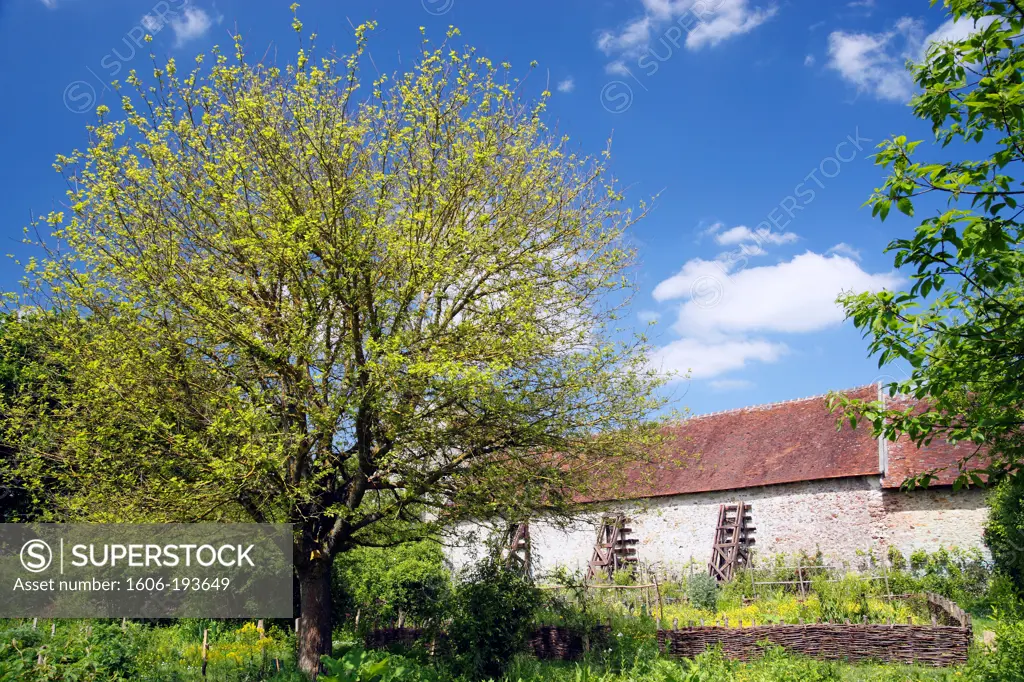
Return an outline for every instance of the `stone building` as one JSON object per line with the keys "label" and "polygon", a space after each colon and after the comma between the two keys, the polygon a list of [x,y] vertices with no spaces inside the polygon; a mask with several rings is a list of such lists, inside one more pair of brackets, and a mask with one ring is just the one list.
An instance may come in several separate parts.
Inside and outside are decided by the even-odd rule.
{"label": "stone building", "polygon": [[[681,570],[691,562],[704,567],[711,557],[720,506],[741,501],[751,506],[754,558],[803,551],[813,554],[819,548],[829,560],[858,565],[868,550],[881,557],[893,545],[907,555],[916,549],[983,548],[982,533],[987,514],[984,489],[951,490],[958,460],[970,452],[971,445],[937,442],[919,449],[903,437],[895,443],[872,437],[869,426],[837,428],[837,416],[828,411],[824,395],[688,418],[668,428],[665,455],[630,472],[627,493],[605,502],[587,519],[565,531],[535,519],[529,525],[533,572],[543,574],[558,566],[586,571],[602,519],[617,512],[626,515],[639,562],[664,570]],[[450,556],[456,567],[481,557],[480,534],[488,530],[482,526],[462,535],[465,539],[450,548]],[[928,489],[902,490],[901,486],[909,476],[943,468]],[[871,385],[846,391],[855,398],[872,399],[881,396],[880,385]]]}

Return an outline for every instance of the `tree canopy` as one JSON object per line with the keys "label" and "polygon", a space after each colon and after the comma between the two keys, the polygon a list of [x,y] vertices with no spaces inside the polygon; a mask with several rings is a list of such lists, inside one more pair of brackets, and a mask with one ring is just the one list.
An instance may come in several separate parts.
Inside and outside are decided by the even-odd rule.
{"label": "tree canopy", "polygon": [[645,435],[659,379],[646,363],[647,340],[616,328],[617,311],[630,300],[632,252],[624,232],[643,211],[632,212],[601,158],[579,154],[543,123],[547,92],[532,102],[508,64],[495,65],[458,41],[455,29],[440,47],[425,43],[416,64],[403,74],[362,79],[367,24],[357,29],[351,56],[319,56],[314,45],[302,45],[294,62],[283,67],[250,61],[238,36],[231,57],[218,51],[183,75],[174,59],[155,69],[152,84],[132,72],[123,88],[120,119],[101,106],[86,149],[57,158],[56,168],[69,179],[67,205],[37,225],[45,255],[27,265],[26,294],[15,303],[37,305],[51,361],[68,368],[65,380],[48,382],[49,399],[22,392],[9,401],[9,433],[34,444],[20,464],[40,497],[47,497],[43,476],[58,477],[66,494],[48,500],[54,516],[100,520],[245,520],[294,523],[302,613],[301,663],[310,672],[330,645],[329,572],[331,558],[350,547],[403,541],[461,518],[499,513],[568,512],[593,468],[628,452]]}
{"label": "tree canopy", "polygon": [[[915,116],[930,121],[940,148],[956,157],[976,148],[980,158],[940,161],[920,160],[919,142],[898,135],[882,143],[875,161],[890,173],[869,200],[873,214],[885,220],[892,207],[909,216],[928,211],[912,237],[896,239],[888,245],[896,266],[910,269],[912,284],[908,291],[846,295],[840,299],[849,318],[862,330],[880,364],[905,361],[911,369],[907,379],[889,384],[889,395],[905,394],[917,399],[913,404],[835,399],[852,419],[867,418],[877,432],[892,439],[904,432],[919,446],[937,438],[978,444],[959,465],[957,485],[975,484],[1016,470],[1021,463],[1024,419],[1024,258],[1021,248],[1024,187],[1019,176],[1024,160],[1024,47],[1021,43],[1024,9],[1016,2],[945,0],[952,17],[972,29],[968,36],[931,45],[923,61],[913,66],[913,77],[922,90],[911,102]],[[928,485],[935,472],[925,472],[910,483]],[[945,202],[933,209],[934,198]]]}

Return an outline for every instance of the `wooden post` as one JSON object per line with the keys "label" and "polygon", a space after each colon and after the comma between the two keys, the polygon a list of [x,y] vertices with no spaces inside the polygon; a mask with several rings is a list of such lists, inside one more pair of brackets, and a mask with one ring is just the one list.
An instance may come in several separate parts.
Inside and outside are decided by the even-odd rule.
{"label": "wooden post", "polygon": [[752,597],[756,600],[757,596],[756,591],[756,586],[754,574],[754,569],[751,561],[751,563],[747,569],[750,575],[751,588],[752,592]]}
{"label": "wooden post", "polygon": [[33,618],[32,629],[35,630],[37,629],[38,620],[37,616],[36,618]]}
{"label": "wooden post", "polygon": [[658,601],[659,607],[659,620],[664,619],[663,605],[663,601],[662,596],[660,592],[660,587],[656,576],[652,574],[652,578],[654,583]]}
{"label": "wooden post", "polygon": [[264,619],[259,619],[257,623],[257,630],[259,634],[259,638],[262,639],[265,637],[264,624]]}
{"label": "wooden post", "polygon": [[887,596],[887,600],[891,602],[893,597],[891,592],[887,569],[887,564],[886,559],[882,561],[883,574],[885,582],[886,592]]}
{"label": "wooden post", "polygon": [[123,617],[122,620],[121,628],[123,632],[127,630],[126,629],[127,625],[126,626],[127,621],[126,617]]}
{"label": "wooden post", "polygon": [[799,588],[800,586],[801,599],[806,599],[806,593],[805,586],[803,581],[802,566],[802,558],[798,556],[797,561],[797,573]]}
{"label": "wooden post", "polygon": [[55,634],[56,621],[52,619],[51,624],[51,636],[52,638]]}
{"label": "wooden post", "polygon": [[208,630],[204,628],[203,633],[202,655],[201,670],[201,675],[206,678],[208,658]]}
{"label": "wooden post", "polygon": [[674,618],[673,621],[672,626],[673,624],[673,630],[678,630],[678,618]]}

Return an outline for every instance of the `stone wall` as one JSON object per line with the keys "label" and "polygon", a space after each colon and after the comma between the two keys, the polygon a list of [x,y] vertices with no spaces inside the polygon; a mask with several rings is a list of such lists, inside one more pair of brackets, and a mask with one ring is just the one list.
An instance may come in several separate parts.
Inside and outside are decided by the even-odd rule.
{"label": "stone wall", "polygon": [[[856,477],[658,498],[637,502],[613,504],[565,530],[536,520],[530,526],[535,571],[542,575],[557,566],[585,570],[590,558],[601,514],[622,511],[630,518],[640,560],[664,572],[684,571],[691,560],[700,568],[709,560],[719,505],[742,500],[752,505],[756,554],[763,556],[821,549],[831,561],[845,562],[855,568],[862,560],[862,551],[872,549],[879,555],[891,543],[907,554],[918,547],[931,551],[943,547],[982,547],[981,534],[986,515],[983,492],[971,490],[953,493],[947,489],[906,492],[882,489],[877,477]],[[461,527],[460,540],[450,546],[450,558],[457,567],[482,556],[486,525]]]}

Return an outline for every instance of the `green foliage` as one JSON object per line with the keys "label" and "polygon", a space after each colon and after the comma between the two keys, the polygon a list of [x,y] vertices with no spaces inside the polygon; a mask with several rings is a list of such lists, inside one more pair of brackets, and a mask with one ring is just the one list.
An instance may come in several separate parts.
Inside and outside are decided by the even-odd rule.
{"label": "green foliage", "polygon": [[846,575],[834,581],[829,581],[823,574],[812,579],[812,590],[819,599],[821,619],[832,622],[843,622],[846,618],[853,622],[862,620],[865,615],[869,615],[870,609],[868,597],[872,590],[869,581],[864,580],[855,575]]}
{"label": "green foliage", "polygon": [[895,546],[890,545],[887,550],[887,555],[888,565],[892,567],[894,571],[904,571],[907,567],[907,562],[901,551]]}
{"label": "green foliage", "polygon": [[361,624],[383,623],[400,619],[411,624],[435,629],[448,614],[452,590],[451,578],[441,546],[436,542],[430,540],[391,548],[358,548],[342,554],[335,562],[333,573],[334,610],[349,623],[359,611]]}
{"label": "green foliage", "polygon": [[[656,430],[648,418],[665,402],[655,391],[665,380],[648,361],[650,344],[642,334],[623,334],[617,321],[636,284],[627,274],[635,255],[624,236],[646,208],[630,206],[607,168],[609,154],[588,158],[544,123],[548,92],[529,102],[518,79],[448,33],[443,46],[426,42],[403,74],[363,74],[371,23],[356,27],[352,54],[317,51],[313,37],[289,60],[271,64],[247,56],[242,36],[185,72],[173,59],[154,65],[150,82],[134,70],[118,85],[120,113],[100,105],[85,149],[58,155],[54,168],[69,181],[65,206],[32,225],[40,255],[26,263],[25,295],[8,297],[13,306],[43,298],[56,314],[41,315],[49,361],[68,369],[64,378],[2,402],[4,432],[19,452],[18,470],[54,516],[98,521],[239,521],[296,523],[296,569],[306,605],[301,618],[321,636],[301,639],[304,648],[330,641],[330,618],[310,606],[328,601],[323,577],[335,556],[354,547],[419,539],[455,521],[503,512],[525,519],[541,505],[552,516],[569,512],[601,466],[634,457]],[[312,673],[324,651],[303,650],[300,664]]]}
{"label": "green foliage", "polygon": [[[899,401],[859,401],[838,394],[831,399],[853,420],[869,420],[875,432],[892,439],[903,433],[920,446],[939,438],[965,443],[964,456],[957,466],[956,486],[983,484],[984,476],[1015,470],[1022,459],[1024,394],[1018,361],[1024,354],[1024,235],[1019,217],[1021,166],[1024,161],[1024,44],[1019,39],[1024,23],[1020,4],[991,0],[944,0],[943,4],[959,25],[974,25],[972,34],[931,44],[924,59],[912,69],[914,78],[923,91],[912,100],[914,114],[932,124],[936,141],[942,148],[967,154],[974,148],[980,159],[916,160],[917,142],[898,135],[882,143],[875,162],[890,173],[868,201],[874,214],[884,220],[893,204],[907,216],[926,215],[911,237],[897,239],[888,244],[896,266],[909,269],[912,284],[907,291],[849,294],[840,298],[847,315],[869,340],[870,353],[877,354],[880,365],[897,361],[910,366],[909,376],[888,386],[890,396],[906,394],[920,401],[916,409]],[[924,472],[909,483],[927,485],[937,472]]]}
{"label": "green foliage", "polygon": [[262,680],[289,682],[305,679],[294,668],[294,642],[272,627],[262,638],[251,621],[241,627],[224,625],[215,632],[211,629],[207,679],[200,675],[202,643],[201,629],[181,624],[164,627],[152,627],[129,622],[123,628],[120,621],[62,621],[57,622],[55,635],[50,636],[49,621],[40,621],[39,628],[33,630],[30,624],[0,622],[0,680],[14,682],[87,681],[198,682],[202,679],[221,680],[225,682],[256,682]]}
{"label": "green foliage", "polygon": [[888,578],[892,593],[912,593],[933,592],[950,598],[967,610],[984,603],[992,576],[992,570],[978,549],[941,549],[931,553],[919,549],[911,555],[908,569],[889,571]]}
{"label": "green foliage", "polygon": [[1018,472],[999,483],[989,496],[990,513],[985,532],[985,542],[990,550],[997,569],[1010,578],[1014,583],[1019,591],[1024,590],[1024,472]]}
{"label": "green foliage", "polygon": [[610,669],[597,661],[587,661],[571,664],[540,662],[526,658],[516,659],[505,679],[509,682],[805,682],[912,682],[965,680],[964,669],[905,665],[855,664],[810,659],[792,655],[779,648],[768,645],[761,658],[745,663],[731,661],[724,656],[720,648],[712,649],[689,660],[675,660],[654,656],[621,670]]}
{"label": "green foliage", "polygon": [[637,617],[619,613],[610,617],[611,629],[609,646],[600,657],[611,670],[618,672],[632,671],[634,673],[643,673],[657,656],[657,649],[655,623],[653,619],[644,615]]}
{"label": "green foliage", "polygon": [[358,647],[353,647],[339,658],[334,658],[324,655],[321,660],[326,672],[317,678],[323,682],[398,682],[413,679],[411,668],[404,666],[400,659],[386,656],[377,657]]}
{"label": "green foliage", "polygon": [[714,612],[717,608],[719,592],[719,586],[716,579],[706,573],[698,573],[689,580],[688,589],[688,597],[691,604],[697,608],[707,611]]}
{"label": "green foliage", "polygon": [[602,617],[608,615],[594,594],[595,590],[589,589],[582,571],[570,572],[563,567],[559,567],[546,578],[552,585],[557,585],[562,589],[545,591],[542,595],[542,603],[535,620],[540,624],[550,624],[566,627],[580,634],[591,633]]}
{"label": "green foliage", "polygon": [[975,678],[981,682],[1024,682],[1024,620],[1001,619],[997,621],[995,632],[996,636],[995,649],[987,655],[976,659],[974,667]]}
{"label": "green foliage", "polygon": [[473,679],[498,678],[515,655],[523,649],[526,638],[541,603],[541,595],[531,581],[518,572],[507,570],[500,562],[488,560],[470,568],[460,576],[455,593],[452,619],[448,634],[459,668]]}

